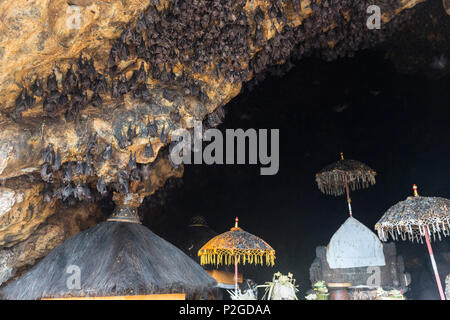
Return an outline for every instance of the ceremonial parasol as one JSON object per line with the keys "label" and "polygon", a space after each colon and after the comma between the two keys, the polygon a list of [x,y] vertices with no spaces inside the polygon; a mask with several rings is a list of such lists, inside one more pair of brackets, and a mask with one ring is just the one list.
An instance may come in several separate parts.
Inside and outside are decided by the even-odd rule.
{"label": "ceremonial parasol", "polygon": [[275,255],[275,250],[266,242],[260,238],[243,230],[243,229],[238,226],[238,218],[236,217],[235,222],[235,226],[228,231],[217,236],[208,241],[198,252],[198,256],[200,256],[200,265],[210,264],[214,264],[218,265],[222,264],[229,265],[234,263],[235,267],[235,290],[237,293],[238,285],[238,264],[242,262],[245,266],[245,262],[263,265],[264,260],[267,265],[272,266],[274,265]]}
{"label": "ceremonial parasol", "polygon": [[352,215],[351,201],[349,193],[349,187],[353,191],[359,189],[363,189],[375,184],[375,178],[376,172],[360,161],[344,159],[343,153],[341,151],[341,160],[340,160],[325,167],[316,174],[316,181],[321,192],[331,195],[338,196],[346,193],[350,217]]}
{"label": "ceremonial parasol", "polygon": [[422,197],[418,195],[417,186],[413,185],[414,197],[409,197],[405,200],[398,203],[391,207],[376,224],[375,227],[381,240],[386,241],[390,235],[393,239],[398,240],[399,235],[405,241],[407,236],[410,241],[418,240],[416,241],[423,243],[423,237],[425,238],[435,276],[441,299],[445,300],[442,286],[434,257],[430,241],[430,233],[436,241],[436,236],[441,240],[441,235],[446,236],[450,235],[450,200],[438,197]]}

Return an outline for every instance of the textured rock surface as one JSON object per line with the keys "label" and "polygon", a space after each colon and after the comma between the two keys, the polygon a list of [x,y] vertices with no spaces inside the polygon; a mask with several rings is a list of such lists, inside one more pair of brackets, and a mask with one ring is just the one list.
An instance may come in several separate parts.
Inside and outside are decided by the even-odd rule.
{"label": "textured rock surface", "polygon": [[[9,203],[13,203],[12,207],[0,219],[0,225],[5,227],[0,230],[0,239],[2,246],[0,250],[0,285],[15,275],[19,275],[29,266],[33,264],[62,242],[80,232],[102,221],[106,218],[97,203],[81,202],[70,206],[57,201],[47,204],[33,197],[41,197],[39,188],[43,188],[43,183],[34,183],[35,186],[15,194],[11,189],[5,188],[0,192],[9,192],[11,196]],[[155,161],[155,170],[150,177],[152,187],[146,192],[150,194],[161,188],[169,177],[178,178],[182,176],[183,170],[175,171],[166,158]],[[33,203],[41,204],[41,207],[30,209]],[[8,212],[17,213],[13,216],[8,214]],[[22,185],[26,184],[21,180]]]}
{"label": "textured rock surface", "polygon": [[18,275],[29,266],[33,264],[65,240],[96,223],[102,221],[103,216],[98,207],[94,205],[79,204],[73,207],[67,208],[60,207],[44,224],[42,224],[24,241],[18,242],[10,248],[4,247],[0,251],[0,282],[3,283],[13,276]]}
{"label": "textured rock surface", "polygon": [[148,4],[144,1],[77,1],[55,0],[33,1],[17,1],[8,0],[0,2],[0,14],[3,22],[0,26],[0,95],[4,104],[14,99],[24,81],[30,81],[30,76],[48,73],[52,67],[79,56],[82,51],[95,52],[100,61],[102,56],[107,56],[110,45],[107,40],[117,38],[124,26],[131,20],[135,19],[138,11],[144,9]]}
{"label": "textured rock surface", "polygon": [[[207,5],[202,1],[157,1],[144,11],[151,2],[131,1],[56,0],[38,1],[5,0],[0,3],[0,15],[5,23],[0,26],[0,178],[3,182],[0,192],[0,244],[3,248],[0,258],[1,277],[6,280],[18,269],[31,264],[69,236],[97,222],[87,213],[98,213],[97,202],[101,197],[96,188],[100,179],[104,182],[106,193],[113,193],[122,201],[130,191],[141,198],[153,194],[169,177],[182,177],[183,167],[174,168],[167,158],[170,133],[179,128],[192,128],[194,120],[207,120],[208,127],[216,125],[220,116],[210,116],[240,92],[243,82],[253,79],[257,82],[268,68],[284,63],[289,57],[316,54],[327,59],[350,55],[355,51],[378,43],[400,26],[410,9],[423,0],[381,0],[383,29],[370,32],[365,25],[368,1],[344,1],[328,0],[321,2],[297,1],[225,1]],[[60,157],[61,166],[55,164],[55,154],[48,165],[57,168],[45,170],[44,150],[50,146]],[[79,185],[83,196],[62,196],[65,187],[75,190]],[[70,85],[69,70],[74,70],[76,85]],[[144,70],[145,78],[134,80],[139,70]],[[84,171],[75,173],[78,162],[84,165]],[[153,152],[152,156],[145,150],[150,142]],[[110,146],[111,154],[105,158],[104,153]],[[136,165],[130,165],[130,157],[135,157]],[[152,123],[156,123],[156,132],[152,132]],[[70,176],[67,180],[68,167],[72,167]],[[41,80],[42,89],[35,80]]]}

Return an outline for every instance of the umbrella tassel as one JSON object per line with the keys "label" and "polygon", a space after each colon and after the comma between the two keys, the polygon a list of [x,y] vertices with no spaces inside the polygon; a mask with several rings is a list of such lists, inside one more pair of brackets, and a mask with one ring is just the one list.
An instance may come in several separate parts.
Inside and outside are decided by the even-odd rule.
{"label": "umbrella tassel", "polygon": [[423,226],[419,226],[419,228],[420,236],[423,237],[425,232],[424,233],[425,228],[424,230],[425,227]]}
{"label": "umbrella tassel", "polygon": [[401,235],[402,240],[405,241],[406,239],[406,234],[402,232]]}

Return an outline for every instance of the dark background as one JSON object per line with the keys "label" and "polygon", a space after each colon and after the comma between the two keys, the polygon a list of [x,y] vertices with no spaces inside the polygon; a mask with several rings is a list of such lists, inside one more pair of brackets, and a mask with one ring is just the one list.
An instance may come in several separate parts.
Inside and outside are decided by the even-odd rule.
{"label": "dark background", "polygon": [[[259,283],[270,281],[274,272],[292,272],[300,287],[300,298],[310,287],[309,268],[315,256],[315,246],[328,244],[331,237],[348,216],[345,196],[335,197],[322,194],[318,189],[314,179],[315,173],[328,164],[338,160],[341,150],[347,159],[360,160],[377,171],[377,182],[373,187],[351,193],[354,217],[371,229],[389,207],[411,195],[413,184],[418,184],[420,195],[450,198],[450,133],[449,122],[450,80],[448,76],[438,79],[423,74],[405,75],[398,73],[390,62],[384,59],[382,50],[361,51],[353,59],[342,59],[329,63],[313,59],[304,59],[282,77],[269,77],[251,92],[246,88],[224,108],[227,112],[224,123],[218,128],[223,131],[227,128],[280,128],[280,167],[277,176],[263,176],[259,174],[260,165],[186,165],[182,186],[169,192],[167,202],[153,214],[145,211],[147,226],[174,244],[182,238],[190,217],[196,215],[204,216],[212,229],[221,234],[232,227],[235,216],[239,216],[241,226],[246,230],[263,238],[277,251],[275,268],[263,267],[246,268],[245,276],[254,279]],[[407,269],[413,276],[413,293],[421,282],[420,278],[428,263],[426,246],[406,242],[397,244],[398,253],[405,257]],[[449,250],[449,238],[434,244],[435,251]]]}

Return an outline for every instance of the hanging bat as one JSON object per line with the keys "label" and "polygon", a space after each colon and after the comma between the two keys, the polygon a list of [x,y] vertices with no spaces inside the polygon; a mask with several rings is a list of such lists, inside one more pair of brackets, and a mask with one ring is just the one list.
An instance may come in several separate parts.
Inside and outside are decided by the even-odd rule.
{"label": "hanging bat", "polygon": [[131,122],[128,127],[127,133],[127,137],[129,141],[131,141],[135,138],[137,137],[136,128],[137,127],[133,127],[133,130],[131,124]]}
{"label": "hanging bat", "polygon": [[151,137],[156,137],[158,134],[158,128],[157,124],[155,120],[152,121],[154,122],[150,121],[148,122],[147,127],[148,132]]}
{"label": "hanging bat", "polygon": [[176,95],[176,91],[168,89],[164,89],[163,92],[163,97],[169,101],[172,102],[174,101]]}
{"label": "hanging bat", "polygon": [[128,82],[126,76],[124,75],[123,74],[119,82],[118,87],[118,91],[119,95],[121,95],[125,94],[129,92]]}
{"label": "hanging bat", "polygon": [[128,164],[128,166],[130,170],[131,171],[136,169],[137,168],[136,159],[135,154],[134,156],[131,152]]}
{"label": "hanging bat", "polygon": [[141,33],[147,29],[146,21],[145,20],[144,13],[142,12],[140,12],[138,18],[136,22],[136,27],[135,25],[136,32]]}
{"label": "hanging bat", "polygon": [[164,144],[166,144],[168,141],[168,132],[166,132],[166,126],[164,125],[161,131],[160,136],[160,141]]}
{"label": "hanging bat", "polygon": [[53,181],[53,175],[50,169],[50,167],[48,163],[44,163],[41,167],[40,173],[43,180],[44,181],[50,183],[54,182]]}
{"label": "hanging bat", "polygon": [[177,122],[179,122],[181,118],[181,117],[178,111],[177,111],[173,113],[172,112],[171,117],[172,121]]}
{"label": "hanging bat", "polygon": [[[77,114],[76,115],[76,110],[74,108],[70,107],[66,110],[65,114],[65,118],[66,122],[70,122],[74,120],[75,119]],[[56,109],[56,106],[55,107]]]}
{"label": "hanging bat", "polygon": [[120,97],[119,88],[119,82],[117,80],[113,80],[111,87],[111,94],[112,98],[118,98]]}
{"label": "hanging bat", "polygon": [[105,76],[102,74],[98,74],[95,80],[94,91],[96,93],[106,93],[107,91],[107,84]]}
{"label": "hanging bat", "polygon": [[132,95],[133,99],[140,99],[142,96],[142,87],[140,84],[139,87],[138,87],[132,91]]}
{"label": "hanging bat", "polygon": [[105,148],[102,153],[102,157],[104,160],[108,160],[112,158],[112,146],[113,145],[109,144],[105,146]]}
{"label": "hanging bat", "polygon": [[62,105],[60,106],[64,106],[68,105],[69,101],[67,94],[63,93],[64,94],[61,94],[58,100],[57,104]]}
{"label": "hanging bat", "polygon": [[66,201],[74,192],[74,190],[70,184],[67,185],[63,187],[61,194],[63,202],[64,201]]}
{"label": "hanging bat", "polygon": [[91,98],[90,104],[95,107],[100,107],[102,104],[102,99],[98,93],[94,92],[94,93]]}
{"label": "hanging bat", "polygon": [[64,164],[62,169],[63,171],[62,177],[62,181],[65,183],[69,183],[72,179],[72,166],[70,161]]}
{"label": "hanging bat", "polygon": [[105,182],[103,176],[101,176],[98,180],[96,187],[97,187],[97,191],[102,195],[100,196],[105,196],[107,194],[107,190]]}
{"label": "hanging bat", "polygon": [[55,157],[52,167],[52,171],[55,172],[59,170],[61,166],[61,155],[59,150],[58,150]]}
{"label": "hanging bat", "polygon": [[120,137],[118,139],[118,144],[119,148],[123,149],[131,145],[132,144],[130,140],[125,136],[124,135],[120,135]]}
{"label": "hanging bat", "polygon": [[120,38],[121,42],[124,44],[125,44],[131,41],[133,35],[130,26],[127,26],[123,32],[121,33]]}
{"label": "hanging bat", "polygon": [[15,101],[15,107],[17,111],[21,112],[26,110],[30,108],[34,105],[35,100],[34,97],[30,96],[27,91],[26,89],[23,89]]}
{"label": "hanging bat", "polygon": [[42,97],[44,94],[44,89],[43,89],[41,80],[37,78],[33,83],[31,87],[32,94],[35,96]]}
{"label": "hanging bat", "polygon": [[126,43],[122,43],[119,49],[118,56],[119,60],[121,60],[126,61],[128,58],[130,53],[129,52],[128,45]]}
{"label": "hanging bat", "polygon": [[137,80],[141,82],[145,83],[146,79],[147,79],[147,75],[145,71],[144,64],[145,63],[141,63],[140,67],[137,73]]}
{"label": "hanging bat", "polygon": [[46,183],[44,186],[43,197],[43,201],[47,203],[51,202],[53,199],[54,195],[50,185]]}
{"label": "hanging bat", "polygon": [[145,157],[150,158],[150,157],[154,157],[154,153],[151,142],[149,140],[149,143],[145,145],[145,149],[144,153]]}
{"label": "hanging bat", "polygon": [[54,163],[55,155],[52,144],[49,144],[44,150],[42,154],[42,160],[43,162],[48,164],[51,165]]}
{"label": "hanging bat", "polygon": [[79,160],[76,163],[74,172],[76,176],[77,175],[84,175],[85,171],[85,163],[83,161]]}
{"label": "hanging bat", "polygon": [[143,164],[140,168],[140,173],[142,181],[148,182],[149,180],[150,182],[151,166],[150,164]]}
{"label": "hanging bat", "polygon": [[128,179],[129,181],[128,174],[127,175],[126,171],[122,171],[118,173],[117,172],[115,187],[116,191],[124,195],[128,193],[129,184],[128,183]]}
{"label": "hanging bat", "polygon": [[64,77],[63,86],[64,90],[65,90],[68,92],[70,92],[75,89],[78,85],[78,81],[77,77],[73,71],[72,66],[72,64],[67,71]]}
{"label": "hanging bat", "polygon": [[146,102],[150,102],[152,99],[151,93],[150,92],[145,84],[144,84],[142,88],[142,99]]}
{"label": "hanging bat", "polygon": [[89,137],[87,145],[86,152],[89,153],[93,151],[98,152],[98,144],[97,133],[93,133],[95,134],[91,134]]}
{"label": "hanging bat", "polygon": [[93,165],[91,163],[87,162],[86,164],[85,171],[85,175],[88,176],[94,176],[94,174],[95,174]]}
{"label": "hanging bat", "polygon": [[55,73],[52,70],[52,72],[47,78],[47,90],[50,91],[58,90],[58,87]]}
{"label": "hanging bat", "polygon": [[133,170],[132,170],[130,174],[130,181],[137,181],[137,182],[141,181],[141,178],[140,173],[137,169],[137,168]]}
{"label": "hanging bat", "polygon": [[60,95],[59,91],[55,90],[52,90],[48,96],[47,96],[46,100],[51,103],[57,104],[59,100],[60,96]]}

